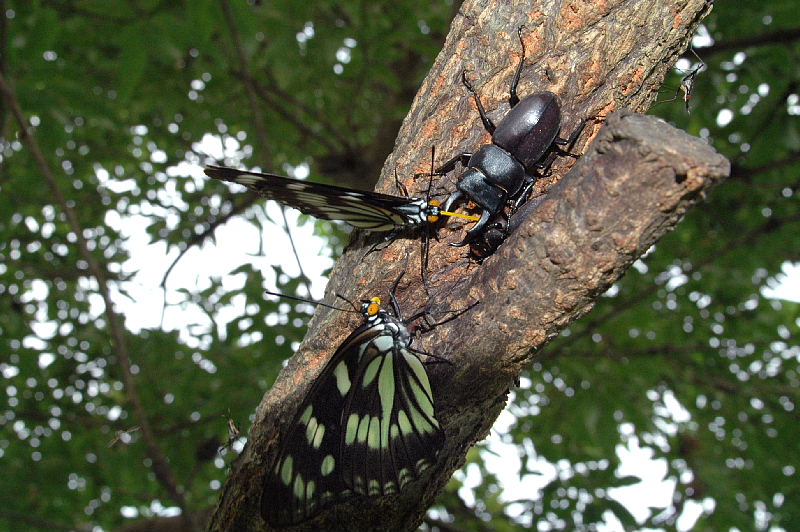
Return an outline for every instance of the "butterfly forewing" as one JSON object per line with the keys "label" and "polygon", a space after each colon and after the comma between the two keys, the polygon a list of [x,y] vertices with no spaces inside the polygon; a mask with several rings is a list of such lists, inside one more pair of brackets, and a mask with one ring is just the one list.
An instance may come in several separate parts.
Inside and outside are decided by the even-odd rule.
{"label": "butterfly forewing", "polygon": [[358,228],[373,231],[387,231],[421,223],[426,219],[424,213],[426,202],[420,199],[389,195],[293,179],[273,174],[244,171],[225,167],[210,166],[205,169],[205,173],[212,178],[241,184],[260,195],[298,209],[305,214],[324,219],[344,221]]}
{"label": "butterfly forewing", "polygon": [[[301,522],[311,518],[327,504],[340,498],[347,493],[339,472],[341,416],[349,383],[347,357],[352,354],[340,348],[327,364],[307,395],[288,431],[273,469],[265,477],[261,503],[263,516],[272,526],[285,526]],[[360,327],[350,337],[360,334]]]}

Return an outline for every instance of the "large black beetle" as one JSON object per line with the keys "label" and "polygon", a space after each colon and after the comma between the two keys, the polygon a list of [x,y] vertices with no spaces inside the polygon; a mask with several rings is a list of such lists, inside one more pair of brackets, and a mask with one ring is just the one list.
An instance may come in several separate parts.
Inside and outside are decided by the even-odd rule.
{"label": "large black beetle", "polygon": [[493,252],[502,240],[497,234],[497,227],[508,227],[507,223],[491,223],[502,214],[506,205],[511,201],[511,214],[525,202],[534,184],[558,154],[569,154],[562,147],[571,146],[583,130],[586,120],[582,121],[567,139],[558,136],[561,126],[561,113],[559,99],[554,93],[545,91],[532,94],[520,100],[516,91],[525,57],[525,49],[520,27],[518,33],[522,49],[522,57],[511,84],[509,102],[511,109],[496,126],[488,116],[477,93],[463,72],[461,81],[474,98],[484,126],[492,135],[492,143],[481,146],[475,153],[465,152],[457,155],[442,165],[435,173],[443,176],[453,170],[458,161],[466,168],[458,181],[457,188],[444,203],[443,210],[451,211],[456,203],[465,198],[471,201],[482,209],[480,220],[469,230],[462,241],[450,245],[459,246],[470,244],[475,254],[484,258]]}

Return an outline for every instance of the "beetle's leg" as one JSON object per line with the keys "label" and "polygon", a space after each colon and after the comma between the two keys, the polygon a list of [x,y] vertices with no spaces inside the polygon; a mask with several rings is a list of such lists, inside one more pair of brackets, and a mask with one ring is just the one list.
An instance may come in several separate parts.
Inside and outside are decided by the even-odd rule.
{"label": "beetle's leg", "polygon": [[592,118],[587,118],[582,120],[575,129],[570,135],[567,139],[556,137],[553,142],[559,146],[571,146],[577,139],[583,130],[588,120]]}
{"label": "beetle's leg", "polygon": [[486,130],[492,135],[497,127],[495,125],[487,115],[479,97],[476,91],[469,82],[466,76],[466,71],[462,71],[462,82],[470,93],[472,94],[478,108],[481,119]]}
{"label": "beetle's leg", "polygon": [[483,263],[481,262],[494,253],[510,234],[509,223],[511,219],[511,214],[500,213],[500,217],[484,229],[481,235],[470,242],[470,251],[478,263]]}
{"label": "beetle's leg", "polygon": [[[460,162],[463,167],[467,167],[469,160],[472,156],[472,152],[464,152],[460,154],[455,156],[451,159],[438,168],[433,174],[436,175],[445,175],[454,169],[457,162]],[[420,175],[428,175],[426,174],[417,174]]]}
{"label": "beetle's leg", "polygon": [[[570,151],[573,145],[589,120],[593,119],[595,117],[591,117],[582,120],[567,139],[556,137],[553,142],[553,146],[551,152],[543,162],[539,162],[534,165],[539,171],[545,171],[551,166],[554,161],[555,157],[559,155],[577,158],[580,154],[575,154]],[[566,145],[566,149],[560,147]]]}
{"label": "beetle's leg", "polygon": [[528,200],[528,198],[537,179],[534,177],[526,174],[524,177],[524,182],[517,197],[514,201],[511,207],[509,217],[509,222],[511,216],[515,212]]}
{"label": "beetle's leg", "polygon": [[[591,117],[582,120],[567,139],[556,137],[553,142],[553,145],[547,157],[542,161],[535,163],[534,167],[542,173],[546,172],[550,167],[558,155],[574,157],[579,157],[579,154],[575,154],[569,151],[583,130],[587,122],[598,117]],[[559,146],[567,146],[567,149],[564,149]]]}
{"label": "beetle's leg", "polygon": [[554,161],[558,155],[565,155],[576,156],[566,151],[555,148],[557,149],[552,150],[544,160],[545,161],[537,162],[534,166],[539,173],[543,175],[547,175],[547,172],[552,165]]}
{"label": "beetle's leg", "polygon": [[520,100],[517,94],[517,88],[524,62],[526,52],[524,42],[522,38],[522,30],[525,26],[520,26],[517,32],[522,49],[522,53],[519,64],[517,68],[510,88],[509,99],[509,104],[512,109]]}

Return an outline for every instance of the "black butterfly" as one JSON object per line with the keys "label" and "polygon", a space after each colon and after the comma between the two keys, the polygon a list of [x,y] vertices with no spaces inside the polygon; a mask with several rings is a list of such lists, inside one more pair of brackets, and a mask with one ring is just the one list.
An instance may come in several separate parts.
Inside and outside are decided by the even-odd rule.
{"label": "black butterfly", "polygon": [[286,433],[275,464],[264,479],[261,503],[262,516],[273,527],[289,526],[311,519],[328,504],[354,495],[373,496],[396,494],[434,464],[444,440],[444,433],[436,417],[434,399],[426,370],[418,356],[422,352],[411,348],[412,336],[404,325],[420,315],[403,322],[394,296],[390,293],[395,316],[380,308],[380,298],[362,301],[361,312],[366,322],[352,332],[338,348],[310,389]]}
{"label": "black butterfly", "polygon": [[218,166],[208,166],[203,171],[210,177],[217,179],[241,184],[260,195],[295,208],[306,214],[324,219],[344,221],[358,228],[370,231],[385,231],[400,230],[411,226],[437,223],[440,216],[454,216],[478,221],[478,217],[444,211],[440,209],[438,200],[391,195],[293,179],[269,173],[253,172]]}

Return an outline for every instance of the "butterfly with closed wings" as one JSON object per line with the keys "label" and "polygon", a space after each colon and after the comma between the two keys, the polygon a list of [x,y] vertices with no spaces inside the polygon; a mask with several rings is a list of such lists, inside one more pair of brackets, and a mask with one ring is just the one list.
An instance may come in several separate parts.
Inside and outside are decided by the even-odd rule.
{"label": "butterfly with closed wings", "polygon": [[218,166],[208,166],[203,171],[211,178],[241,184],[260,195],[297,209],[306,214],[324,219],[344,221],[355,227],[369,231],[398,231],[409,227],[439,222],[440,216],[458,217],[476,221],[478,217],[441,210],[439,200],[392,195],[294,179],[273,174],[247,171]]}
{"label": "butterfly with closed wings", "polygon": [[[360,311],[365,321],[344,340],[314,382],[285,433],[277,458],[264,480],[261,503],[262,516],[273,527],[290,526],[311,519],[327,505],[357,495],[371,497],[396,494],[434,465],[444,440],[444,433],[437,418],[434,399],[428,375],[419,355],[428,354],[410,347],[413,339],[405,325],[427,313],[420,313],[406,320],[402,319],[393,289],[390,293],[393,314],[381,308],[379,297],[362,301]],[[444,312],[461,312],[469,308]]]}

